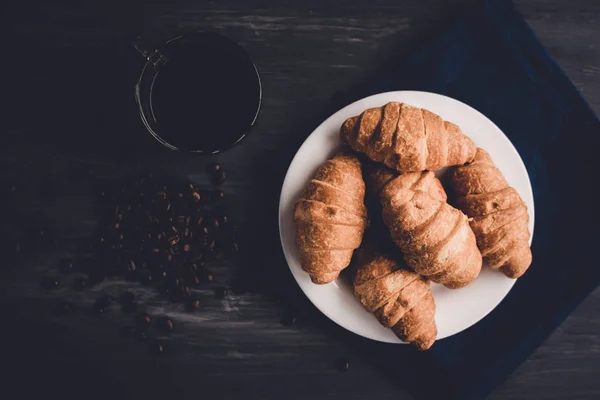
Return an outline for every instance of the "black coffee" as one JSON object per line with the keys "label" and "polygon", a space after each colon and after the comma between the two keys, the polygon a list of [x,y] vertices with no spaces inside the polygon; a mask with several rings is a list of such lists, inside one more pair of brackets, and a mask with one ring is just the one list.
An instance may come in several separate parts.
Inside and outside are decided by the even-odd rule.
{"label": "black coffee", "polygon": [[248,132],[256,117],[260,104],[261,91],[259,78],[254,65],[245,52],[239,45],[220,35],[212,33],[197,33],[174,41],[167,45],[165,52],[168,61],[160,67],[152,85],[151,96],[152,111],[158,127],[159,134],[164,141],[182,150],[212,152],[226,149],[237,142]]}

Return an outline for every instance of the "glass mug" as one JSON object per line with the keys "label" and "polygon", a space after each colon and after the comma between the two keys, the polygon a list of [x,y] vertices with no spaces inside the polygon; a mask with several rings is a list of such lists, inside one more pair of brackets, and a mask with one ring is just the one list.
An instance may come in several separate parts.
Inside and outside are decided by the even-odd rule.
{"label": "glass mug", "polygon": [[148,131],[163,145],[173,150],[205,154],[215,154],[228,149],[241,141],[252,128],[259,114],[262,96],[262,88],[258,70],[244,49],[234,41],[214,32],[196,32],[171,38],[158,48],[151,49],[139,38],[133,45],[147,60],[135,89],[135,96],[139,114]]}

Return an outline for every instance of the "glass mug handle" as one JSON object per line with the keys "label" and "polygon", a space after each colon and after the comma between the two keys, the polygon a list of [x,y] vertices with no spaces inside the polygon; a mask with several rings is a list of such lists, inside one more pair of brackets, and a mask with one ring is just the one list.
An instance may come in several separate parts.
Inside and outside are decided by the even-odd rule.
{"label": "glass mug handle", "polygon": [[145,40],[138,36],[135,40],[133,40],[131,44],[134,49],[150,63],[153,65],[159,64],[159,61],[164,60],[164,56],[159,50],[154,48]]}

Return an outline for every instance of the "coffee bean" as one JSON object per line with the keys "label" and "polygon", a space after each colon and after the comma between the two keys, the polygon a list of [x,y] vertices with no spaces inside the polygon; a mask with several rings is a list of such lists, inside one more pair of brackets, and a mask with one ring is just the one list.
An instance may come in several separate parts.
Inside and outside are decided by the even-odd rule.
{"label": "coffee bean", "polygon": [[129,260],[127,264],[127,268],[128,272],[135,272],[136,270],[136,265],[134,261],[135,260]]}
{"label": "coffee bean", "polygon": [[49,289],[49,290],[57,288],[59,285],[59,281],[57,278],[51,277],[44,277],[41,282],[41,286],[45,289]]}
{"label": "coffee bean", "polygon": [[228,294],[228,289],[224,287],[220,287],[220,288],[215,289],[215,297],[219,299],[221,299],[225,298]]}
{"label": "coffee bean", "polygon": [[80,291],[84,289],[88,286],[88,281],[86,278],[82,277],[77,277],[73,282],[73,288],[76,290]]}
{"label": "coffee bean", "polygon": [[194,310],[198,309],[200,305],[200,301],[197,299],[191,299],[188,303],[187,305],[188,309],[193,311]]}
{"label": "coffee bean", "polygon": [[219,220],[215,217],[213,217],[211,221],[211,225],[214,230],[217,231],[219,229],[220,225]]}
{"label": "coffee bean", "polygon": [[214,280],[214,276],[211,272],[207,271],[203,277],[206,282],[212,282]]}
{"label": "coffee bean", "polygon": [[161,331],[166,332],[170,332],[173,330],[174,326],[173,321],[168,317],[159,317],[157,320],[157,326]]}
{"label": "coffee bean", "polygon": [[158,342],[151,344],[149,348],[150,352],[154,354],[159,354],[157,355],[163,354],[164,350],[164,346],[163,343],[159,342]]}
{"label": "coffee bean", "polygon": [[123,305],[128,305],[133,303],[135,297],[133,293],[128,291],[123,293],[119,296],[119,302]]}
{"label": "coffee bean", "polygon": [[167,279],[169,275],[167,271],[165,270],[159,270],[154,273],[154,277],[158,280],[163,281]]}
{"label": "coffee bean", "polygon": [[346,359],[341,359],[337,361],[337,367],[340,371],[344,372],[348,370],[350,368],[350,364],[348,360]]}
{"label": "coffee bean", "polygon": [[211,163],[206,166],[206,170],[209,174],[213,174],[219,172],[221,169],[221,167],[219,163]]}
{"label": "coffee bean", "polygon": [[233,242],[230,247],[230,252],[233,253],[237,253],[239,252],[239,248],[237,242]]}
{"label": "coffee bean", "polygon": [[136,328],[134,332],[134,337],[136,341],[141,342],[147,340],[148,337],[146,332],[144,329],[140,328]]}
{"label": "coffee bean", "polygon": [[160,191],[155,194],[155,199],[158,201],[166,201],[167,199],[167,193],[164,191]]}
{"label": "coffee bean", "polygon": [[152,318],[149,314],[145,313],[140,313],[136,318],[137,323],[142,326],[146,326],[150,324],[152,320]]}
{"label": "coffee bean", "polygon": [[215,185],[221,185],[225,182],[227,177],[225,171],[221,170],[219,170],[212,175],[212,180]]}

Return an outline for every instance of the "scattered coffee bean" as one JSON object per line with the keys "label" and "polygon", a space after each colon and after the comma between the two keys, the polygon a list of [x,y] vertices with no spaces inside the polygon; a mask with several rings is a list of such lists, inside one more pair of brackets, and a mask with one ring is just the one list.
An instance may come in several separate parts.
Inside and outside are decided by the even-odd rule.
{"label": "scattered coffee bean", "polygon": [[213,183],[218,186],[218,185],[222,185],[226,180],[227,177],[225,171],[221,170],[220,170],[216,172],[212,175],[212,177]]}
{"label": "scattered coffee bean", "polygon": [[239,252],[239,248],[237,242],[233,242],[230,247],[230,252],[233,253],[237,253]]}
{"label": "scattered coffee bean", "polygon": [[219,299],[221,299],[225,298],[228,294],[228,289],[224,287],[220,287],[215,290],[215,297]]}
{"label": "scattered coffee bean", "polygon": [[[93,251],[98,255],[99,265],[91,266],[87,269],[89,284],[96,283],[95,274],[103,280],[105,276],[119,276],[149,284],[160,281],[156,288],[172,300],[189,302],[191,297],[189,286],[197,286],[201,282],[212,281],[213,275],[202,271],[208,263],[220,258],[227,252],[232,239],[230,222],[225,214],[225,208],[220,200],[225,196],[222,190],[202,190],[192,183],[160,179],[149,174],[132,180],[117,182],[101,189],[104,213],[101,228],[95,235],[98,239]],[[212,178],[219,184],[225,182],[226,174],[220,167],[210,169]],[[185,284],[173,281],[173,277],[185,277]]]}
{"label": "scattered coffee bean", "polygon": [[142,313],[138,315],[136,319],[137,323],[142,326],[146,326],[150,324],[152,320],[152,318],[149,314],[145,313]]}
{"label": "scattered coffee bean", "polygon": [[348,360],[346,359],[339,359],[337,363],[338,369],[343,372],[348,370],[350,368],[350,364]]}
{"label": "scattered coffee bean", "polygon": [[45,289],[49,289],[49,290],[57,288],[59,285],[59,281],[57,278],[51,277],[44,277],[41,282],[41,286]]}
{"label": "scattered coffee bean", "polygon": [[219,163],[211,163],[207,165],[206,169],[209,174],[213,174],[218,172],[219,170],[220,172],[221,167]]}
{"label": "scattered coffee bean", "polygon": [[96,300],[96,304],[101,307],[104,308],[105,308],[109,307],[112,303],[114,299],[113,298],[111,295],[105,295],[98,297]]}
{"label": "scattered coffee bean", "polygon": [[82,277],[77,277],[79,278],[74,279],[73,284],[73,288],[76,290],[80,291],[84,289],[88,286],[88,281],[86,278]]}
{"label": "scattered coffee bean", "polygon": [[136,328],[134,332],[134,337],[136,341],[141,342],[147,340],[148,336],[147,337],[147,333],[144,329],[140,328]]}
{"label": "scattered coffee bean", "polygon": [[170,332],[173,330],[174,326],[173,321],[168,317],[159,317],[157,320],[157,325],[160,330],[164,332]]}
{"label": "scattered coffee bean", "polygon": [[188,302],[187,306],[189,310],[193,311],[198,309],[200,305],[200,301],[197,299],[192,299]]}
{"label": "scattered coffee bean", "polygon": [[136,270],[136,265],[134,261],[135,260],[129,260],[127,264],[127,268],[128,272],[135,272]]}
{"label": "scattered coffee bean", "polygon": [[62,259],[60,262],[59,268],[61,272],[66,274],[70,273],[74,271],[74,264],[72,259],[66,258],[68,259]]}

